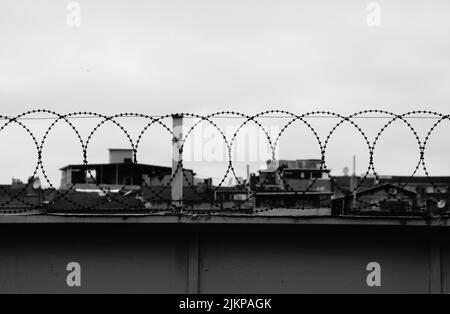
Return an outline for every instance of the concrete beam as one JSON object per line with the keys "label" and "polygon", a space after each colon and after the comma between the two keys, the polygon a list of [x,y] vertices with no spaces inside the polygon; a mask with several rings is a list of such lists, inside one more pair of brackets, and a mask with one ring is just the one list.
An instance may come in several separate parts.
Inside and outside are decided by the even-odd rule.
{"label": "concrete beam", "polygon": [[308,225],[344,225],[367,226],[390,226],[413,227],[450,227],[450,221],[446,218],[427,218],[427,219],[416,217],[342,217],[278,216],[264,216],[232,214],[226,215],[196,215],[198,216],[163,213],[164,214],[73,214],[51,214],[29,215],[0,215],[0,224],[29,223],[43,223],[47,224],[56,223],[71,223],[76,224],[107,223],[118,224],[127,223],[174,224],[285,224]]}

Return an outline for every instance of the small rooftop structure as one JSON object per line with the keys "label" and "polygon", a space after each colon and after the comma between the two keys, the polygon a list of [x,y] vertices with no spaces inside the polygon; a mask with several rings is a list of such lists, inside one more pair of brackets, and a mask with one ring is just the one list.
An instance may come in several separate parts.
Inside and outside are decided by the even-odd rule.
{"label": "small rooftop structure", "polygon": [[[97,185],[116,187],[131,186],[141,186],[145,185],[152,186],[165,186],[170,182],[172,175],[172,168],[162,166],[134,163],[134,151],[130,149],[109,149],[110,158],[109,163],[101,164],[76,164],[68,165],[60,169],[62,172],[61,189],[80,188],[92,188]],[[183,169],[185,180],[193,185],[195,173],[189,169]]]}
{"label": "small rooftop structure", "polygon": [[111,148],[111,149],[107,150],[109,151],[109,162],[110,164],[123,163],[132,163],[134,160],[134,150],[130,149]]}

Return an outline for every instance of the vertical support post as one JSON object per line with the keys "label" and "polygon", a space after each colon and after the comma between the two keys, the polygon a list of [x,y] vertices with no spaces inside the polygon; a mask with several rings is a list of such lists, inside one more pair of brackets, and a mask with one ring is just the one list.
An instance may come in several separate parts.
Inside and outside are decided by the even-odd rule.
{"label": "vertical support post", "polygon": [[430,239],[429,255],[430,257],[429,264],[430,270],[429,274],[430,278],[429,277],[430,283],[430,294],[442,294],[442,269],[441,248],[441,244],[440,239],[436,233],[432,232]]}
{"label": "vertical support post", "polygon": [[183,192],[183,165],[182,167],[183,155],[182,149],[183,143],[183,119],[182,115],[172,115],[173,123],[173,132],[172,155],[172,173],[173,181],[172,179],[171,189],[172,205],[178,208],[182,208]]}
{"label": "vertical support post", "polygon": [[197,230],[197,226],[193,226],[193,230],[189,230],[188,257],[188,282],[187,293],[191,295],[195,295],[200,293],[200,239],[199,230]]}

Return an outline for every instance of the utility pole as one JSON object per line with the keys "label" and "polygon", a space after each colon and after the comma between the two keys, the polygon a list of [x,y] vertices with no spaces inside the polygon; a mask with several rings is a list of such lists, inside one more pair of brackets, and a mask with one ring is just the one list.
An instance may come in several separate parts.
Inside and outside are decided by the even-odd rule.
{"label": "utility pole", "polygon": [[183,146],[183,116],[178,114],[172,116],[173,121],[173,125],[172,156],[172,175],[173,179],[171,185],[171,191],[172,205],[176,208],[182,208],[183,204],[183,180],[184,182],[183,173],[183,154],[182,150]]}

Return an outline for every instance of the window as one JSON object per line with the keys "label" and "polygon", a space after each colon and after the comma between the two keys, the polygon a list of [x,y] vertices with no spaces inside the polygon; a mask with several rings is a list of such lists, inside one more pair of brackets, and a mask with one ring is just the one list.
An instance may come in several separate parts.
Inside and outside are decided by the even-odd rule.
{"label": "window", "polygon": [[94,169],[89,169],[91,170],[86,170],[85,174],[86,182],[86,183],[91,184],[95,184],[97,181],[97,171]]}
{"label": "window", "polygon": [[245,194],[233,194],[233,201],[245,201],[247,199],[247,195]]}

